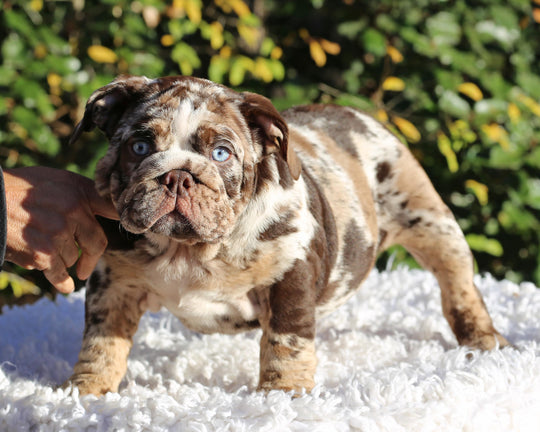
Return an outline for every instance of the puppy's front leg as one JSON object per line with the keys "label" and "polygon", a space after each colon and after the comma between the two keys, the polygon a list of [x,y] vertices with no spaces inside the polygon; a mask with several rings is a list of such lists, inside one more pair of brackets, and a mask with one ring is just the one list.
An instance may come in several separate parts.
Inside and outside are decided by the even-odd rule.
{"label": "puppy's front leg", "polygon": [[291,271],[285,274],[283,280],[273,285],[263,298],[262,307],[265,312],[261,320],[263,331],[260,349],[260,374],[258,390],[266,391],[277,389],[288,391],[293,390],[299,394],[303,388],[310,392],[314,385],[314,376],[317,363],[314,340],[315,334],[315,293],[312,274],[309,270],[309,266],[303,262],[297,262]]}
{"label": "puppy's front leg", "polygon": [[94,271],[87,286],[85,310],[85,327],[81,351],[72,376],[63,387],[76,386],[79,390],[81,395],[86,394],[102,395],[108,392],[116,392],[127,368],[127,358],[132,345],[132,338],[137,329],[140,318],[143,312],[140,307],[141,300],[140,291],[132,284],[123,282],[119,284],[115,281],[110,269],[103,265]]}

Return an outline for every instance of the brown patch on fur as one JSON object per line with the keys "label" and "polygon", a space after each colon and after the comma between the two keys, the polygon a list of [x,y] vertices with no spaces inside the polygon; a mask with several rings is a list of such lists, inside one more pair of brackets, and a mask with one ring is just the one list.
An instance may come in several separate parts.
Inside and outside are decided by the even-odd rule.
{"label": "brown patch on fur", "polygon": [[314,268],[306,262],[300,261],[296,261],[292,268],[283,276],[282,280],[274,284],[270,290],[269,303],[271,314],[269,324],[269,328],[273,333],[282,334],[294,334],[307,339],[313,339],[315,335],[315,303],[314,282],[319,276]]}
{"label": "brown patch on fur", "polygon": [[317,155],[313,148],[313,146],[303,135],[298,133],[294,128],[289,130],[289,134],[290,144],[291,142],[294,148],[313,157],[317,157]]}
{"label": "brown patch on fur", "polygon": [[261,232],[257,238],[261,241],[269,241],[274,240],[280,237],[285,236],[297,232],[298,228],[291,224],[292,220],[294,216],[292,212],[287,212],[281,216],[278,220],[273,222],[272,224],[267,227],[265,231]]}
{"label": "brown patch on fur", "polygon": [[309,249],[312,255],[311,261],[313,266],[318,269],[318,277],[315,284],[317,299],[317,304],[324,303],[326,299],[331,297],[336,287],[328,283],[331,271],[335,265],[337,257],[337,250],[338,236],[336,224],[332,210],[326,198],[308,170],[304,170],[303,176],[309,193],[309,201],[310,211],[317,222],[318,227],[313,238]]}
{"label": "brown patch on fur", "polygon": [[376,215],[373,202],[371,188],[370,188],[361,163],[359,160],[351,158],[343,149],[337,146],[336,141],[326,135],[320,134],[320,140],[328,149],[334,159],[346,172],[349,177],[353,182],[355,186],[355,191],[359,201],[361,203],[363,212],[366,220],[367,226],[371,234],[372,238],[376,238],[378,230],[377,225]]}
{"label": "brown patch on fur", "polygon": [[450,309],[449,313],[452,318],[453,322],[453,330],[455,334],[458,341],[463,342],[473,339],[476,328],[474,321],[474,315],[472,315],[470,310],[459,310],[455,308]]}
{"label": "brown patch on fur", "polygon": [[387,179],[390,176],[391,172],[391,168],[389,163],[387,162],[382,162],[377,165],[376,169],[377,173],[377,180],[380,184],[381,183]]}
{"label": "brown patch on fur", "polygon": [[356,290],[373,267],[376,257],[375,245],[368,243],[364,237],[364,233],[359,228],[355,221],[351,220],[347,228],[344,238],[343,264],[345,273],[353,276],[349,283],[349,291]]}
{"label": "brown patch on fur", "polygon": [[347,153],[354,159],[358,160],[359,156],[356,145],[351,135],[351,131],[363,136],[370,135],[370,131],[361,119],[355,116],[353,112],[347,108],[332,104],[319,104],[317,105],[298,106],[289,109],[282,113],[286,119],[292,119],[297,124],[305,126],[309,126],[314,129],[316,127],[308,122],[315,117],[311,115],[302,115],[316,113],[322,117],[325,121],[324,132],[330,137],[334,138],[338,146]]}

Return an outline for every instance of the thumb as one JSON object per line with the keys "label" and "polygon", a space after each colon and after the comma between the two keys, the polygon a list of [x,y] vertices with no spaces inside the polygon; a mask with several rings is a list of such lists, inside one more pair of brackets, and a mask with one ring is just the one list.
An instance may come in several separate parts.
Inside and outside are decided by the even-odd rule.
{"label": "thumb", "polygon": [[89,201],[92,212],[96,215],[102,216],[109,219],[119,220],[119,216],[116,209],[110,200],[107,200],[98,195],[96,191],[95,196],[89,196]]}
{"label": "thumb", "polygon": [[93,214],[96,215],[102,216],[109,219],[119,220],[119,215],[111,200],[101,197],[97,192],[95,188],[94,182],[90,180],[90,181],[83,183],[84,192],[88,200],[88,203]]}

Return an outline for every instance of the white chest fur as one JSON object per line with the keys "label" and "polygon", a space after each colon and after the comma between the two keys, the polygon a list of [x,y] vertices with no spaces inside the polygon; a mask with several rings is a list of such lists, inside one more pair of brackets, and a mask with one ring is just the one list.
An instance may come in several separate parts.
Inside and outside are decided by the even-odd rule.
{"label": "white chest fur", "polygon": [[[147,265],[144,272],[148,290],[148,307],[164,306],[188,327],[200,332],[236,332],[252,327],[262,312],[255,291],[263,287],[268,287],[282,277],[298,259],[304,259],[315,229],[316,223],[308,209],[304,183],[300,180],[294,189],[284,193],[268,192],[268,196],[261,196],[246,209],[231,237],[219,245],[190,246],[169,242],[159,238],[148,238],[162,252]],[[284,207],[295,215],[287,221],[295,228],[289,234],[267,241],[260,241],[259,235],[272,224],[280,221]]]}

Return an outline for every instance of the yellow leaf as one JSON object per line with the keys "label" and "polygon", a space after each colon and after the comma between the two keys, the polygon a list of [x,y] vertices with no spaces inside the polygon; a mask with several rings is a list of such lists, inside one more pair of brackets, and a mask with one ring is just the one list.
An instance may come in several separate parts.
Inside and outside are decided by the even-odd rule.
{"label": "yellow leaf", "polygon": [[481,205],[486,205],[488,202],[488,187],[484,184],[478,182],[474,180],[470,179],[465,182],[465,186],[472,191],[478,200]]}
{"label": "yellow leaf", "polygon": [[228,0],[227,2],[237,15],[241,18],[251,14],[251,12],[249,8],[246,3],[245,3],[241,0]]}
{"label": "yellow leaf", "polygon": [[282,48],[276,46],[276,47],[273,48],[270,54],[270,57],[275,60],[279,60],[282,56],[283,54],[283,52]]}
{"label": "yellow leaf", "polygon": [[388,117],[387,113],[383,109],[379,109],[376,113],[376,117],[379,121],[383,123],[387,123],[388,121]]}
{"label": "yellow leaf", "polygon": [[241,37],[246,43],[252,47],[256,47],[259,39],[260,34],[259,29],[255,27],[242,24],[239,24],[237,28],[239,33]]}
{"label": "yellow leaf", "polygon": [[91,59],[98,63],[112,63],[116,62],[118,58],[116,54],[110,49],[103,46],[97,45],[93,45],[88,48],[88,54]]}
{"label": "yellow leaf", "polygon": [[168,17],[173,19],[177,19],[185,16],[184,0],[173,0],[171,5],[166,11]]}
{"label": "yellow leaf", "polygon": [[393,117],[393,122],[404,136],[409,140],[413,142],[417,142],[421,140],[421,135],[417,128],[413,124],[407,120],[400,117]]}
{"label": "yellow leaf", "polygon": [[171,34],[166,34],[161,37],[161,44],[166,47],[171,46],[174,44],[174,39]]}
{"label": "yellow leaf", "polygon": [[310,35],[307,29],[303,28],[302,27],[299,31],[299,36],[304,40],[307,42],[310,37]]}
{"label": "yellow leaf", "polygon": [[43,0],[31,0],[30,3],[30,8],[36,12],[40,12],[43,8]]}
{"label": "yellow leaf", "polygon": [[532,13],[534,21],[538,23],[540,23],[540,9],[536,8],[534,8]]}
{"label": "yellow leaf", "polygon": [[202,16],[201,7],[201,3],[197,0],[184,0],[184,6],[186,14],[189,20],[195,24],[200,24]]}
{"label": "yellow leaf", "polygon": [[487,135],[489,139],[500,144],[503,149],[507,150],[510,148],[510,144],[507,131],[501,126],[495,123],[487,124],[481,126],[482,131]]}
{"label": "yellow leaf", "polygon": [[387,48],[387,53],[394,63],[399,63],[403,61],[403,55],[395,47],[388,45]]}
{"label": "yellow leaf", "polygon": [[453,151],[450,139],[443,133],[439,131],[437,139],[440,152],[445,156],[449,170],[453,173],[458,172],[459,166],[455,152]]}
{"label": "yellow leaf", "polygon": [[327,58],[325,53],[322,47],[319,42],[314,39],[310,39],[309,44],[310,54],[317,66],[321,67],[325,65],[326,63]]}
{"label": "yellow leaf", "polygon": [[220,51],[220,57],[224,58],[226,59],[231,57],[232,53],[232,49],[228,46],[224,46]]}
{"label": "yellow leaf", "polygon": [[223,32],[223,28],[222,24],[217,21],[216,21],[210,24],[210,43],[212,48],[217,50],[223,46],[224,42]]}
{"label": "yellow leaf", "polygon": [[52,72],[47,75],[47,81],[50,87],[53,88],[59,87],[62,81],[62,77],[59,75],[55,73]]}
{"label": "yellow leaf", "polygon": [[539,104],[533,99],[529,97],[524,95],[520,95],[518,99],[521,102],[535,115],[540,117],[540,104]]}
{"label": "yellow leaf", "polygon": [[46,57],[48,53],[47,48],[44,44],[38,44],[34,49],[34,56],[38,59],[42,59]]}
{"label": "yellow leaf", "polygon": [[333,55],[337,55],[340,53],[341,49],[340,45],[337,43],[329,41],[325,39],[320,39],[319,42],[324,51],[325,51],[329,54]]}
{"label": "yellow leaf", "polygon": [[385,79],[382,85],[383,90],[392,91],[403,91],[405,88],[405,84],[403,80],[397,77],[391,76]]}
{"label": "yellow leaf", "polygon": [[458,87],[458,91],[464,94],[470,98],[475,101],[479,101],[483,99],[483,94],[479,87],[475,84],[471,82],[467,82],[460,84]]}
{"label": "yellow leaf", "polygon": [[11,285],[14,296],[18,298],[24,295],[29,294],[38,295],[41,291],[38,287],[31,282],[15,274],[2,271],[0,274],[0,289],[4,289]]}
{"label": "yellow leaf", "polygon": [[260,57],[256,59],[253,72],[255,76],[259,77],[265,82],[270,82],[273,80],[273,76],[272,72],[267,63],[265,59],[264,59]]}
{"label": "yellow leaf", "polygon": [[508,114],[510,119],[512,123],[517,123],[519,120],[521,116],[521,112],[517,105],[513,103],[509,103],[508,108]]}

